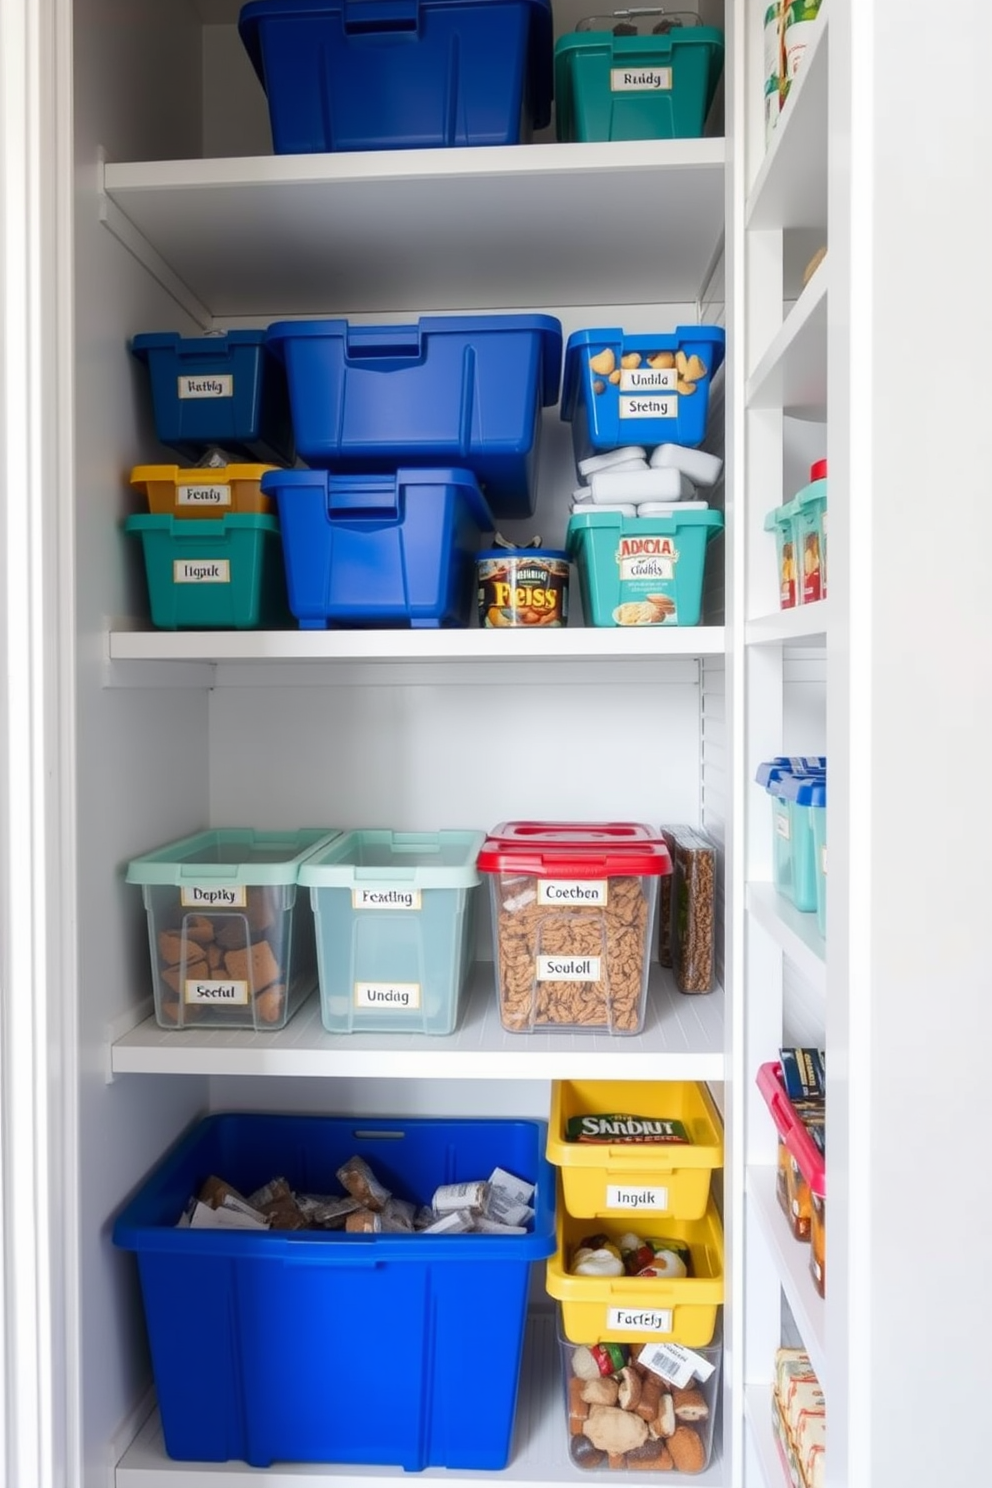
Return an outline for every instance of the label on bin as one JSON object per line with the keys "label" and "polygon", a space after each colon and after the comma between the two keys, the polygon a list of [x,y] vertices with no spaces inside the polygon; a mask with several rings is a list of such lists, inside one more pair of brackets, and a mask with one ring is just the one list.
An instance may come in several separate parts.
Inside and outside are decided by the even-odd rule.
{"label": "label on bin", "polygon": [[652,1344],[642,1350],[637,1361],[677,1388],[684,1388],[695,1375],[704,1383],[714,1374],[715,1365],[698,1353],[677,1344]]}
{"label": "label on bin", "polygon": [[540,982],[599,982],[601,978],[601,958],[597,956],[558,956],[537,956],[536,980]]}
{"label": "label on bin", "polygon": [[232,374],[200,375],[199,376],[179,375],[177,379],[177,392],[180,400],[219,398],[231,398],[234,392],[234,378]]}
{"label": "label on bin", "polygon": [[618,1307],[607,1309],[607,1329],[613,1331],[626,1331],[643,1334],[648,1333],[671,1333],[673,1326],[673,1309]]}
{"label": "label on bin", "polygon": [[584,906],[588,905],[605,906],[608,902],[608,880],[583,880],[577,881],[539,880],[537,886],[537,901],[539,905],[572,906]]}
{"label": "label on bin", "polygon": [[621,396],[618,401],[619,419],[676,419],[678,415],[678,393],[667,393],[662,395],[642,394],[638,396]]}
{"label": "label on bin", "polygon": [[415,1010],[421,1008],[421,984],[415,983],[355,982],[353,993],[353,1001],[356,1009],[367,1010],[388,1010],[399,1007],[405,1010]]}
{"label": "label on bin", "polygon": [[227,584],[231,582],[230,559],[178,559],[173,561],[173,582],[178,584],[183,583],[216,583]]}
{"label": "label on bin", "polygon": [[785,839],[790,839],[790,821],[787,813],[783,811],[776,812],[775,821],[775,828],[778,835]]}
{"label": "label on bin", "polygon": [[668,1186],[625,1186],[608,1184],[606,1192],[606,1206],[608,1210],[653,1210],[660,1211],[667,1210],[669,1206]]}
{"label": "label on bin", "polygon": [[177,506],[198,507],[206,506],[229,507],[232,503],[231,487],[227,484],[196,485],[192,484],[179,484],[176,493],[176,502]]}
{"label": "label on bin", "polygon": [[656,368],[642,366],[638,368],[621,370],[621,379],[619,385],[619,393],[641,393],[663,391],[677,391],[678,372],[676,368]]}
{"label": "label on bin", "polygon": [[242,908],[247,907],[247,887],[243,885],[225,886],[205,884],[203,885],[183,885],[180,892],[180,905],[185,908],[200,908],[204,907],[225,909]]}
{"label": "label on bin", "polygon": [[610,92],[643,91],[667,91],[672,89],[672,67],[638,67],[634,68],[610,68]]}
{"label": "label on bin", "polygon": [[200,1005],[221,1004],[228,1006],[247,1006],[249,999],[249,986],[246,980],[209,980],[189,979],[185,981],[184,996],[186,1004]]}
{"label": "label on bin", "polygon": [[358,910],[364,909],[377,910],[411,910],[418,911],[422,909],[422,898],[420,889],[392,888],[352,888],[352,908]]}

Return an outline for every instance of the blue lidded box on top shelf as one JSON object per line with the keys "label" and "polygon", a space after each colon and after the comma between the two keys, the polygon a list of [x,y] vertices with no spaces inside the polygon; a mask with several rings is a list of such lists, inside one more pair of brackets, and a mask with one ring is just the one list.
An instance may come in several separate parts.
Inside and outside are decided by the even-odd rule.
{"label": "blue lidded box on top shelf", "polygon": [[266,345],[266,329],[231,330],[217,335],[185,337],[175,332],[143,332],[132,337],[131,352],[148,367],[154,418],[158,440],[194,462],[208,448],[214,445],[248,460],[291,464],[295,458],[291,414],[284,367]]}
{"label": "blue lidded box on top shelf", "polygon": [[[510,1458],[532,1267],[555,1251],[554,1176],[545,1156],[546,1121],[398,1119],[223,1113],[200,1120],[161,1161],[115,1221],[113,1243],[136,1254],[166,1452],[175,1460],[218,1462],[239,1458],[256,1468],[282,1462],[370,1463],[407,1469],[502,1470]],[[487,1180],[497,1167],[536,1187],[525,1234],[449,1234],[201,1229],[177,1225],[192,1195],[214,1174],[246,1196],[281,1175],[295,1193],[343,1193],[337,1171],[358,1156],[396,1197],[424,1206],[440,1185]],[[370,1389],[361,1366],[381,1372],[382,1361],[365,1355],[376,1338],[395,1345],[402,1386]],[[475,1409],[466,1410],[466,1349],[470,1337],[482,1348],[484,1392]]]}
{"label": "blue lidded box on top shelf", "polygon": [[553,32],[550,0],[287,0],[254,0],[240,10],[239,34],[266,94],[275,154],[519,144],[550,123],[553,85]]}
{"label": "blue lidded box on top shelf", "polygon": [[278,506],[290,607],[301,628],[400,626],[420,627],[465,626],[470,622],[475,592],[475,555],[495,522],[472,474],[462,469],[401,469],[391,475],[340,475],[321,470],[271,471],[262,476],[262,492],[275,498]]}
{"label": "blue lidded box on top shelf", "polygon": [[533,515],[543,408],[557,403],[561,371],[562,333],[560,321],[548,315],[424,316],[414,323],[398,325],[353,325],[342,319],[277,322],[269,327],[267,344],[286,366],[297,451],[308,465],[344,473],[376,474],[401,467],[455,467],[473,472],[492,514],[499,519]]}

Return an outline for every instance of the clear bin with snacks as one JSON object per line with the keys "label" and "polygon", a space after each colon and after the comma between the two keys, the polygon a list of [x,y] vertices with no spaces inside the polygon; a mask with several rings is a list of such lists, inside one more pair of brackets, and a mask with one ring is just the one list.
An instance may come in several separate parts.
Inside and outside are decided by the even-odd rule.
{"label": "clear bin with snacks", "polygon": [[505,822],[494,828],[479,853],[478,866],[490,882],[496,990],[502,1026],[509,1032],[526,1033],[541,1029],[625,1035],[640,1033],[644,1021],[658,882],[672,870],[665,841],[650,827],[637,823]]}

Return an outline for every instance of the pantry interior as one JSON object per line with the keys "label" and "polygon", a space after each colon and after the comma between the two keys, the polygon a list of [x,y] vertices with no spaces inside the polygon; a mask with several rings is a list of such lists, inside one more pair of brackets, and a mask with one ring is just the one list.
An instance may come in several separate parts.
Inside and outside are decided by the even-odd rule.
{"label": "pantry interior", "polygon": [[[989,1040],[989,967],[977,930],[991,885],[982,832],[953,791],[990,699],[975,603],[983,592],[982,543],[962,542],[948,563],[933,495],[947,486],[936,431],[981,428],[990,390],[983,337],[947,334],[947,285],[930,271],[939,242],[980,240],[968,181],[979,179],[992,128],[973,108],[983,86],[976,43],[936,118],[914,109],[911,83],[932,65],[919,26],[886,30],[878,8],[822,2],[819,34],[766,152],[762,111],[760,2],[699,7],[727,36],[723,130],[698,140],[504,148],[274,159],[262,96],[238,41],[234,0],[65,0],[35,7],[10,6],[6,70],[44,83],[35,95],[7,91],[8,196],[45,252],[51,298],[28,296],[19,321],[6,303],[7,507],[15,491],[11,434],[37,463],[23,512],[5,515],[9,591],[28,583],[35,682],[17,662],[24,635],[6,610],[8,770],[26,760],[36,796],[10,804],[7,855],[21,869],[5,897],[6,1099],[34,1140],[5,1158],[5,1208],[18,1177],[46,1192],[27,1237],[7,1241],[8,1373],[40,1429],[7,1435],[28,1480],[113,1488],[397,1478],[393,1469],[203,1467],[168,1460],[156,1429],[140,1298],[131,1262],[109,1243],[113,1216],[184,1127],[207,1110],[306,1111],[356,1115],[546,1115],[552,1078],[706,1080],[724,1110],[727,1279],[722,1441],[702,1484],[773,1488],[782,1480],[766,1426],[773,1351],[783,1337],[803,1340],[828,1395],[830,1488],[970,1482],[980,1460],[972,1431],[905,1430],[907,1381],[899,1361],[950,1360],[961,1421],[978,1422],[988,1373],[980,1327],[989,1287],[953,1257],[963,1193],[979,1222],[990,1212],[989,1178],[967,1146]],[[703,626],[658,634],[570,628],[524,639],[478,632],[172,633],[150,631],[138,555],[122,534],[131,466],[160,456],[140,373],[126,349],[136,331],[168,327],[189,334],[318,313],[392,323],[428,312],[547,311],[568,331],[591,323],[653,331],[696,320],[727,325],[729,354],[707,446],[725,455],[726,540],[710,565]],[[393,1037],[329,1038],[307,1007],[278,1035],[169,1035],[154,1026],[141,898],[123,880],[131,856],[205,825],[479,827],[514,818],[700,822],[720,845],[721,989],[687,998],[655,967],[649,1028],[635,1039],[501,1034],[495,1014],[485,916],[463,1029],[435,1046]],[[775,1137],[753,1077],[783,1043],[826,1048],[830,1122],[830,1282],[819,1300],[774,1204]],[[831,756],[829,949],[773,893],[768,801],[753,779],[758,761],[784,752]],[[778,611],[772,546],[762,520],[826,453],[831,471],[831,595],[811,610]],[[519,1403],[522,1449],[499,1478],[526,1484],[581,1480],[566,1456],[554,1343],[538,1286]],[[573,475],[566,427],[546,414],[537,517],[506,534],[561,541]],[[12,393],[17,354],[58,418],[45,431]],[[47,964],[35,1018],[18,1003],[12,972]],[[921,1230],[938,1236],[939,1268],[920,1289]],[[988,528],[977,494],[958,488],[968,534]],[[38,1333],[16,1322],[16,1293],[35,1299]],[[555,3],[555,32],[570,30],[586,7]],[[828,256],[804,288],[802,266],[829,238]],[[29,125],[20,145],[8,127],[18,105]],[[920,379],[939,354],[950,375]],[[471,1332],[484,1349],[484,1298]],[[976,42],[990,25],[972,6]]]}

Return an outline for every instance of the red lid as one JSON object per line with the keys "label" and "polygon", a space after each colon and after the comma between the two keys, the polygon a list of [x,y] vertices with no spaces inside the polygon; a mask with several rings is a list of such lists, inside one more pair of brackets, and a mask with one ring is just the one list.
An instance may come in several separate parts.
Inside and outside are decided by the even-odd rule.
{"label": "red lid", "polygon": [[810,468],[810,482],[827,478],[827,460],[824,458],[814,463]]}
{"label": "red lid", "polygon": [[539,877],[568,875],[579,880],[607,876],[668,875],[673,869],[664,837],[650,827],[640,823],[622,822],[601,823],[503,822],[493,829],[479,853],[478,866],[481,871],[526,873]]}
{"label": "red lid", "polygon": [[765,1100],[777,1131],[810,1187],[812,1193],[822,1200],[826,1195],[826,1178],[824,1157],[808,1134],[799,1116],[786,1093],[779,1063],[775,1061],[760,1065],[755,1081]]}

